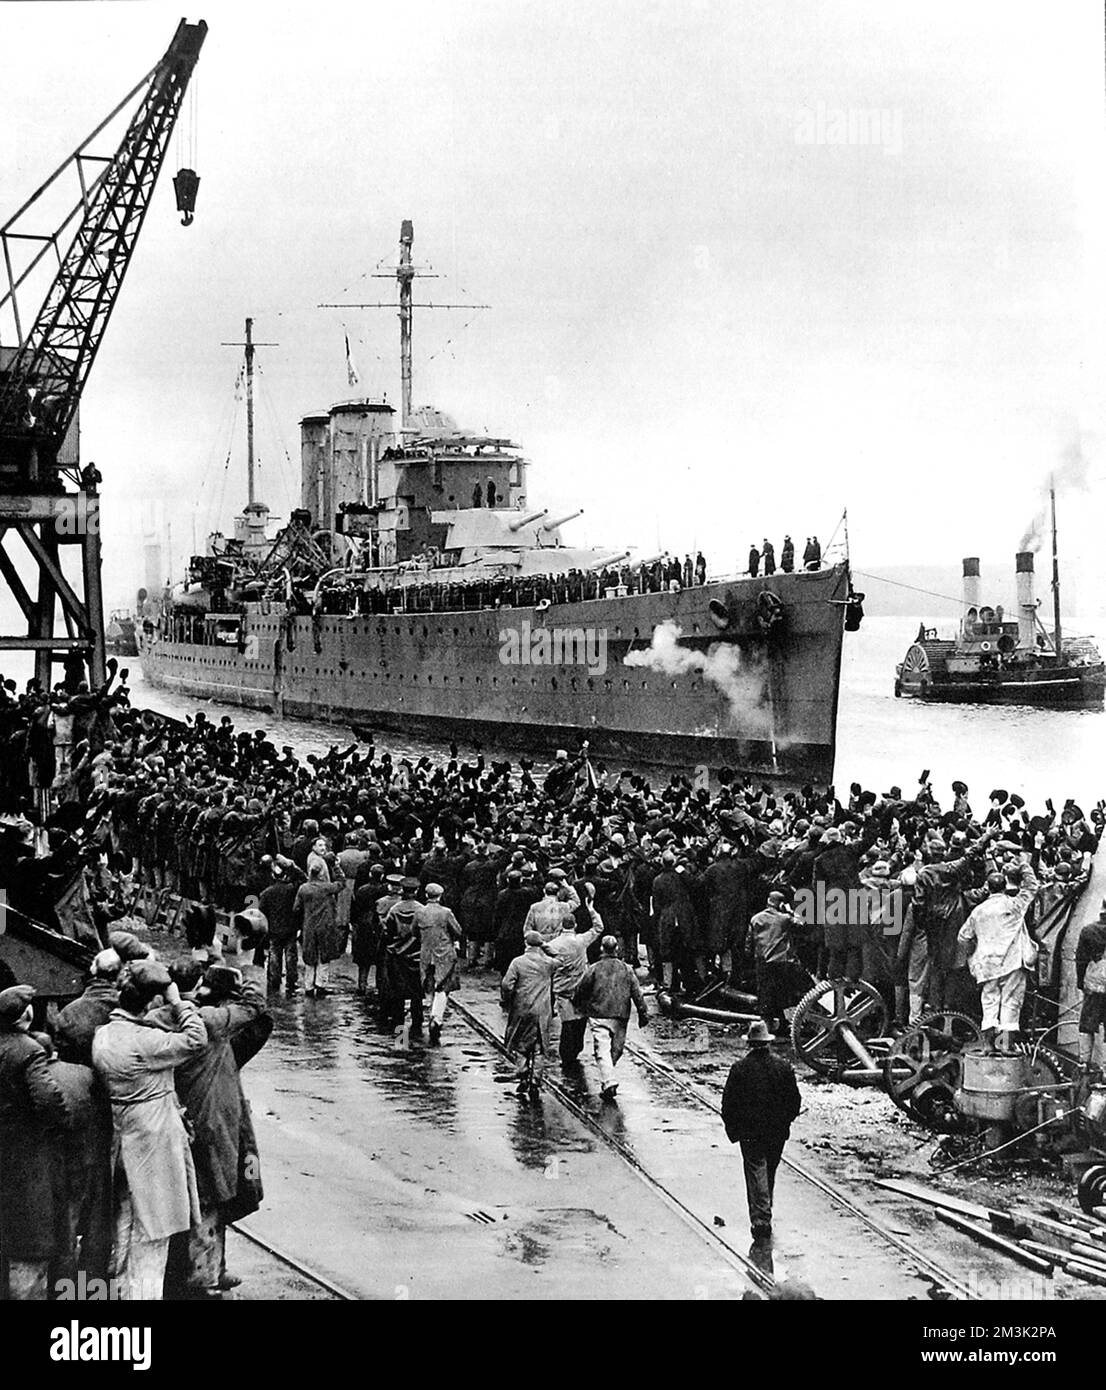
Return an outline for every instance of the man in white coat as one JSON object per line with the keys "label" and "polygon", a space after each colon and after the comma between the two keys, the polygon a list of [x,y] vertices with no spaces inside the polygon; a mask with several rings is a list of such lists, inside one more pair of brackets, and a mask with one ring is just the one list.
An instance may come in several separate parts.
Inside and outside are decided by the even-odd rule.
{"label": "man in white coat", "polygon": [[[200,1207],[188,1137],[174,1085],[174,1068],[207,1047],[207,1029],[194,1003],[182,999],[166,968],[159,962],[144,960],[131,963],[121,978],[119,1004],[92,1039],[92,1063],[110,1095],[114,1128],[113,1154],[116,1194],[114,1270],[122,1282],[123,1297],[130,1300],[160,1300],[170,1237],[200,1219]],[[172,1014],[172,1030],[146,1016],[148,1009],[163,999]]]}
{"label": "man in white coat", "polygon": [[1037,948],[1025,924],[1025,916],[1036,895],[1038,884],[1028,853],[1022,853],[1020,886],[1014,896],[1007,894],[1005,875],[994,871],[987,878],[988,897],[973,910],[959,931],[958,942],[972,948],[968,966],[981,989],[983,1039],[988,1052],[997,1051],[1010,1052],[1017,1032],[1028,979],[1028,969],[1036,962]]}

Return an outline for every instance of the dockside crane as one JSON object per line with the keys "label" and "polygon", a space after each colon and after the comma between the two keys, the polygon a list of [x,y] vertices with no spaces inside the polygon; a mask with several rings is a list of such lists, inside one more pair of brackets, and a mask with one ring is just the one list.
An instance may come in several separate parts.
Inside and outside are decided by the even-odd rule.
{"label": "dockside crane", "polygon": [[[86,662],[89,679],[96,685],[105,679],[103,612],[100,576],[98,473],[94,464],[81,468],[77,438],[77,414],[82,392],[125,277],[208,26],[181,21],[163,57],[0,229],[5,285],[0,304],[16,334],[15,346],[0,346],[0,575],[27,620],[27,636],[0,635],[0,650],[34,650],[36,679],[49,689],[54,660],[65,659],[69,670]],[[31,213],[44,208],[66,174],[76,174],[79,190],[77,201],[51,233],[26,231]],[[9,533],[19,534],[37,567],[37,593],[31,595],[4,546]],[[138,97],[138,103],[114,155],[97,155],[89,149],[108,125]],[[185,226],[192,220],[198,177],[185,168],[173,180]],[[20,300],[49,273],[50,256],[57,258],[52,280],[34,319],[24,322]],[[65,578],[60,561],[60,545],[80,545],[83,595]],[[55,614],[59,603],[68,635],[54,636]]]}

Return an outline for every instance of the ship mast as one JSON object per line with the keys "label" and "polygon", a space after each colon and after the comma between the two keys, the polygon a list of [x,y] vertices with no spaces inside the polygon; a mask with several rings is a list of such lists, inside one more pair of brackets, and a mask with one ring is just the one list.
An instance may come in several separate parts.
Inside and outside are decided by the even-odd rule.
{"label": "ship mast", "polygon": [[[392,270],[372,272],[374,278],[390,278],[394,275],[399,288],[401,395],[401,430],[408,427],[412,411],[412,361],[413,305],[412,285],[415,278],[439,278],[435,273],[416,268],[412,261],[413,221],[404,218],[401,223],[399,262]],[[320,308],[344,308],[367,309],[392,308],[393,303],[378,302],[326,302],[319,304]],[[420,302],[420,309],[483,310],[490,308],[487,304]]]}
{"label": "ship mast", "polygon": [[245,356],[247,395],[247,505],[252,507],[255,502],[254,404],[253,390],[254,346],[252,339],[252,318],[248,316],[245,320]]}
{"label": "ship mast", "polygon": [[416,273],[412,264],[413,222],[405,218],[401,224],[399,263],[395,271],[399,290],[400,349],[401,361],[401,427],[406,428],[410,418],[412,406],[412,282]]}
{"label": "ship mast", "polygon": [[255,343],[252,336],[253,317],[246,317],[244,342],[223,342],[224,346],[244,347],[246,386],[247,422],[247,510],[256,510],[258,506],[256,498],[255,483],[254,382],[254,368],[255,350],[257,346],[278,346],[274,343]]}
{"label": "ship mast", "polygon": [[1058,557],[1055,485],[1054,479],[1050,478],[1049,490],[1051,514],[1052,548],[1052,581],[1054,616],[1054,630],[1053,641],[1058,667],[1062,661],[1062,642],[1060,588]]}

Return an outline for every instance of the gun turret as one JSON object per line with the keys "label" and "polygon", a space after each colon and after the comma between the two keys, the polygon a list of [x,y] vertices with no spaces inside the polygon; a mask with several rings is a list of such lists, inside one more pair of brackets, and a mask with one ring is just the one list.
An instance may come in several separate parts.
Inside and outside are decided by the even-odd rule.
{"label": "gun turret", "polygon": [[584,509],[579,509],[560,517],[546,522],[541,527],[542,532],[547,533],[551,532],[570,521],[584,515]]}
{"label": "gun turret", "polygon": [[512,533],[516,533],[526,526],[548,514],[548,508],[544,508],[537,511],[527,514],[512,521],[509,525],[509,529]]}
{"label": "gun turret", "polygon": [[627,550],[605,558],[586,567],[586,572],[592,572],[613,566],[619,564],[630,556],[631,552]]}

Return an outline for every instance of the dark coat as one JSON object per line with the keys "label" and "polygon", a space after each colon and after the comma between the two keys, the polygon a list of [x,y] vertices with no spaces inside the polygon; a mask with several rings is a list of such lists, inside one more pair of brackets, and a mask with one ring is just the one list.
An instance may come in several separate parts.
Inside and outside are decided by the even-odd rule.
{"label": "dark coat", "polygon": [[51,1071],[45,1052],[35,1040],[22,1032],[0,1032],[0,1215],[5,1258],[44,1262],[59,1253],[64,1229],[64,1189],[57,1157],[68,1122],[65,1098]]}
{"label": "dark coat", "polygon": [[294,940],[297,934],[294,906],[298,888],[303,879],[297,870],[296,878],[286,877],[269,884],[259,895],[258,908],[267,919],[270,942],[285,943]]}
{"label": "dark coat", "polygon": [[751,867],[748,861],[731,857],[724,857],[706,867],[701,879],[707,902],[707,926],[705,947],[707,954],[717,954],[742,943],[749,921],[749,901],[748,892],[751,876]]}
{"label": "dark coat", "polygon": [[370,881],[356,888],[351,906],[352,960],[360,968],[370,968],[376,961],[380,943],[380,922],[377,910],[378,902],[390,893],[387,883]]}
{"label": "dark coat", "polygon": [[728,1138],[733,1143],[781,1143],[787,1140],[791,1124],[801,1109],[801,1098],[794,1073],[789,1063],[771,1052],[768,1047],[754,1046],[731,1068],[722,1099],[722,1116]]}
{"label": "dark coat", "polygon": [[530,907],[541,895],[533,889],[508,887],[497,895],[494,911],[495,939],[495,965],[501,976],[505,973],[511,961],[523,953],[525,949],[523,925]]}
{"label": "dark coat", "polygon": [[497,872],[495,864],[487,857],[477,857],[467,863],[461,876],[462,892],[458,914],[467,936],[472,941],[484,942],[494,939],[493,920],[497,894]]}
{"label": "dark coat", "polygon": [[112,1011],[118,1005],[118,992],[114,982],[94,977],[85,988],[83,994],[65,1006],[58,1015],[55,1030],[55,1041],[59,1058],[91,1067],[92,1039],[96,1029],[106,1023]]}
{"label": "dark coat", "polygon": [[1077,987],[1082,991],[1087,967],[1093,961],[1101,959],[1106,950],[1106,920],[1101,919],[1087,924],[1081,929],[1077,945],[1075,962]]}
{"label": "dark coat", "polygon": [[[815,860],[813,866],[813,885],[815,889],[822,882],[827,893],[839,892],[847,894],[859,887],[859,867],[863,849],[861,845],[837,843],[827,847]],[[866,939],[865,925],[859,905],[861,895],[854,894],[843,901],[848,905],[847,911],[827,911],[828,918],[823,927],[825,945],[830,951],[861,947]]]}
{"label": "dark coat", "polygon": [[698,925],[688,888],[682,876],[673,869],[664,869],[657,875],[652,884],[652,901],[659,949],[664,960],[672,959],[675,951],[695,951],[699,945]]}
{"label": "dark coat", "polygon": [[[214,1006],[200,1008],[209,1041],[203,1051],[176,1067],[175,1086],[194,1128],[192,1150],[201,1202],[206,1210],[234,1206],[234,1220],[258,1209],[262,1194],[257,1164],[257,1149],[232,1047],[233,1039],[266,1012],[265,996],[255,986],[245,984],[239,997]],[[250,1158],[249,1182],[241,1181]]]}

